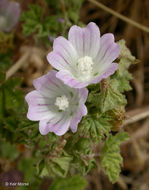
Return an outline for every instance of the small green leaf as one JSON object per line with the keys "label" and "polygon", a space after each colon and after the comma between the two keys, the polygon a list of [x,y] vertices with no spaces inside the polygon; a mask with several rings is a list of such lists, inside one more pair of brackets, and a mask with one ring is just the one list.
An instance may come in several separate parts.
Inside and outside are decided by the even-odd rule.
{"label": "small green leaf", "polygon": [[5,117],[4,124],[5,126],[4,127],[10,131],[13,132],[15,132],[19,122],[17,119],[18,118],[12,117],[7,117],[6,119]]}
{"label": "small green leaf", "polygon": [[116,136],[109,135],[109,136],[106,140],[101,152],[100,162],[102,167],[104,168],[107,175],[108,175],[109,179],[112,183],[116,182],[117,179],[119,175],[120,171],[120,166],[122,163],[122,158],[120,154],[120,143],[129,139],[129,135],[125,132],[120,132],[115,135]]}
{"label": "small green leaf", "polygon": [[65,156],[58,158],[54,158],[53,160],[53,164],[54,162],[56,166],[57,165],[60,169],[59,171],[60,177],[62,174],[62,177],[67,175],[68,169],[69,171],[70,162],[72,159],[72,157],[70,156]]}
{"label": "small green leaf", "polygon": [[127,48],[125,40],[121,39],[123,40],[121,40],[117,43],[120,45],[120,53],[119,57],[123,57],[124,59],[124,57],[130,60],[131,61],[135,61],[136,58],[133,56],[132,55],[129,49]]}
{"label": "small green leaf", "polygon": [[[5,106],[7,110],[10,109],[11,109],[17,113],[21,111],[20,106],[24,104],[24,95],[22,91],[18,86],[20,85],[21,81],[21,79],[19,78],[12,78],[8,80],[3,84],[3,88],[5,93]],[[24,108],[22,107],[21,107],[22,109]],[[1,105],[1,101],[0,103]]]}
{"label": "small green leaf", "polygon": [[111,110],[123,105],[126,105],[127,102],[125,96],[120,93],[119,91],[115,90],[110,87],[107,88],[102,91],[101,92],[99,95],[99,99],[98,103],[100,108],[100,111],[103,113],[107,111]]}
{"label": "small green leaf", "polygon": [[41,172],[40,176],[42,177],[47,176],[53,176],[66,177],[67,174],[69,169],[70,163],[72,159],[72,157],[68,155],[66,156],[64,156],[52,158],[52,160],[48,162],[47,163]]}
{"label": "small green leaf", "polygon": [[89,147],[90,149],[91,140],[88,138],[82,137],[82,139],[81,137],[77,143],[76,142],[75,148],[79,151],[83,151],[84,152],[88,151]]}
{"label": "small green leaf", "polygon": [[132,78],[132,76],[129,72],[128,70],[131,64],[137,62],[135,57],[133,56],[132,55],[129,49],[127,48],[124,40],[120,40],[118,43],[120,44],[120,53],[119,58],[118,69],[115,74],[111,77],[112,80],[110,82],[113,89],[115,85],[116,86],[118,91],[122,92],[131,90],[132,89],[129,83],[129,82]]}
{"label": "small green leaf", "polygon": [[24,35],[28,36],[29,35],[35,32],[41,28],[39,27],[42,27],[40,23],[43,15],[43,11],[41,6],[40,8],[38,5],[31,4],[30,6],[29,4],[29,10],[25,12],[23,12],[20,18],[23,22],[24,20],[24,24],[22,25],[23,27],[23,31]]}
{"label": "small green leaf", "polygon": [[71,0],[70,5],[71,10],[69,12],[69,16],[71,20],[75,23],[77,23],[79,19],[79,11],[83,2],[83,0]]}
{"label": "small green leaf", "polygon": [[86,188],[87,184],[87,183],[84,177],[78,175],[76,176],[68,177],[63,179],[61,178],[56,179],[52,184],[50,188],[50,190],[84,190]]}
{"label": "small green leaf", "polygon": [[126,79],[123,77],[117,76],[119,77],[115,77],[115,78],[110,80],[111,87],[116,89],[117,90],[121,92],[129,91],[133,88],[130,86],[130,83],[128,79]]}
{"label": "small green leaf", "polygon": [[91,117],[93,116],[85,118],[84,118],[81,123],[79,129],[78,129],[80,134],[84,135],[85,134],[91,138],[95,143],[99,143],[103,137],[109,133],[111,126],[109,122],[105,119],[99,116],[99,118],[97,117]]}

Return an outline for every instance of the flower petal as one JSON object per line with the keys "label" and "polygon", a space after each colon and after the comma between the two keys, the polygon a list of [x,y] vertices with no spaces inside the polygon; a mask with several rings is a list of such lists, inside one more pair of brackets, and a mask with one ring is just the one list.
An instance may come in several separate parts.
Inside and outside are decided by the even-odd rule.
{"label": "flower petal", "polygon": [[70,68],[68,63],[67,60],[65,60],[63,56],[60,54],[56,52],[53,51],[51,52],[47,55],[47,59],[50,64],[51,65],[58,70],[64,69],[68,69],[69,71]]}
{"label": "flower petal", "polygon": [[[37,91],[38,91],[44,96],[50,98],[58,96],[62,93],[61,92],[65,93],[65,91],[63,87],[62,88],[62,83],[59,79],[55,78],[57,77],[55,76],[57,72],[53,70],[52,69],[49,73],[38,78],[33,81],[33,84]],[[59,89],[60,87],[61,91]]]}
{"label": "flower petal", "polygon": [[53,50],[58,53],[62,54],[65,59],[66,59],[69,64],[75,64],[78,58],[77,53],[75,49],[69,41],[64,38],[64,37],[61,36],[57,38],[54,41],[53,46]]}
{"label": "flower petal", "polygon": [[41,134],[45,135],[49,132],[53,132],[57,135],[60,136],[64,134],[68,131],[70,123],[71,118],[68,118],[68,115],[63,116],[65,115],[64,114],[60,117],[62,118],[59,118],[54,124],[53,122],[48,124],[48,120],[41,120],[39,124],[39,129]]}
{"label": "flower petal", "polygon": [[93,57],[93,58],[97,55],[100,45],[100,32],[98,27],[95,23],[91,22],[84,28],[81,28],[77,26],[76,25],[71,27],[69,33],[68,38],[69,40],[77,51],[80,57],[89,56]]}
{"label": "flower petal", "polygon": [[80,88],[82,89],[78,89],[81,100],[82,103],[85,103],[87,99],[88,95],[88,89],[86,88]]}
{"label": "flower petal", "polygon": [[96,64],[100,67],[103,66],[105,65],[103,64],[108,64],[113,62],[118,56],[120,52],[120,48],[119,44],[118,44],[114,42],[114,38],[113,34],[109,33],[107,33],[102,36],[100,41],[101,45],[98,53],[95,59]]}
{"label": "flower petal", "polygon": [[90,84],[93,83],[95,84],[99,82],[103,79],[107,78],[111,75],[115,73],[114,72],[118,69],[118,64],[116,63],[111,63],[109,67],[103,72],[104,73],[94,79],[90,81]]}
{"label": "flower petal", "polygon": [[61,136],[65,134],[68,130],[70,125],[70,121],[72,121],[68,118],[66,118],[62,120],[57,124],[54,124],[56,125],[52,128],[51,129],[49,132],[54,132],[56,135]]}
{"label": "flower petal", "polygon": [[81,102],[78,109],[77,113],[74,117],[71,122],[70,127],[73,133],[77,131],[78,123],[81,121],[82,117],[86,115],[87,113],[87,109],[85,105],[83,104],[86,102],[88,95],[88,90],[85,88],[81,88],[83,89],[78,89],[80,97],[80,102]]}
{"label": "flower petal", "polygon": [[69,72],[66,70],[62,70],[58,72],[57,71],[56,77],[63,81],[64,83],[65,84],[73,88],[82,88],[88,85],[87,84],[87,83],[79,81],[73,78],[73,76],[71,76]]}
{"label": "flower petal", "polygon": [[25,99],[29,106],[28,113],[27,112],[27,117],[31,120],[36,121],[44,119],[49,119],[55,116],[56,114],[54,110],[55,110],[54,108],[53,101],[48,98],[48,99],[42,96],[38,91],[35,90],[31,92],[26,95]]}
{"label": "flower petal", "polygon": [[75,133],[77,131],[78,123],[81,121],[82,117],[86,115],[87,114],[87,110],[86,106],[82,103],[79,105],[78,112],[74,118],[73,118],[71,122],[70,127],[73,133]]}
{"label": "flower petal", "polygon": [[41,120],[39,123],[39,130],[42,135],[45,135],[49,133],[49,131],[48,124],[47,124],[49,120],[47,119],[45,120]]}
{"label": "flower petal", "polygon": [[74,48],[70,42],[63,37],[59,36],[61,37],[56,38],[54,41],[53,47],[53,51],[48,54],[47,58],[49,62],[54,68],[59,69],[70,69],[74,70],[73,65],[75,65],[77,61],[78,57],[76,50]]}

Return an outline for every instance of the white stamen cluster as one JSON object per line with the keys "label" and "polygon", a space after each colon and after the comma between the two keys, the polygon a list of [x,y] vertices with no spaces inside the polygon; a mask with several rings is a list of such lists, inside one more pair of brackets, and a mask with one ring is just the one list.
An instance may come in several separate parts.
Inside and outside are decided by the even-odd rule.
{"label": "white stamen cluster", "polygon": [[65,111],[66,109],[67,107],[68,109],[69,103],[69,102],[66,96],[64,95],[61,96],[56,98],[55,105],[58,106],[59,110],[61,110]]}
{"label": "white stamen cluster", "polygon": [[81,76],[81,78],[84,78],[84,80],[88,79],[90,76],[93,69],[92,64],[93,66],[93,62],[91,57],[87,56],[86,56],[84,57],[83,57],[78,60],[78,64],[77,64],[79,71],[79,72]]}

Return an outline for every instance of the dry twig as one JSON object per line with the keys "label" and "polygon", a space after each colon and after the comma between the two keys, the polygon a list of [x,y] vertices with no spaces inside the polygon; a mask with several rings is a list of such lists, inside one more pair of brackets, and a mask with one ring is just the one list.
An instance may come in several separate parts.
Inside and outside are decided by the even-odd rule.
{"label": "dry twig", "polygon": [[17,72],[22,65],[26,62],[30,55],[30,52],[28,51],[13,65],[6,73],[6,80],[12,76],[13,74]]}
{"label": "dry twig", "polygon": [[96,1],[97,0],[87,0],[89,1],[97,6],[113,15],[126,22],[127,23],[128,23],[142,30],[143,31],[147,32],[148,34],[149,32],[149,28],[131,19],[130,19],[127,17],[109,8],[101,3]]}
{"label": "dry twig", "polygon": [[16,73],[21,67],[25,68],[29,66],[28,65],[29,61],[34,62],[35,62],[37,66],[42,65],[43,61],[43,58],[45,54],[45,51],[36,47],[33,47],[23,46],[20,51],[22,55],[20,59],[6,72],[6,80]]}
{"label": "dry twig", "polygon": [[129,124],[131,124],[146,118],[149,117],[149,106],[145,106],[147,107],[140,108],[133,110],[130,111],[126,113],[126,118],[129,118],[125,120],[123,126],[125,126]]}

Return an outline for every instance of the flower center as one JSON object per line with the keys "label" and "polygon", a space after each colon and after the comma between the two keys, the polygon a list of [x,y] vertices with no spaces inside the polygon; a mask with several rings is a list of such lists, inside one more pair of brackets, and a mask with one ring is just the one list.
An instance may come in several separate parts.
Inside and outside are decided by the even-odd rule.
{"label": "flower center", "polygon": [[58,106],[59,110],[61,110],[65,111],[67,107],[68,109],[69,105],[69,102],[66,96],[64,95],[61,96],[56,98],[55,105]]}
{"label": "flower center", "polygon": [[92,58],[88,56],[84,56],[86,57],[83,57],[78,60],[78,64],[77,64],[79,71],[79,73],[82,79],[84,80],[88,80],[89,79],[93,69],[92,65],[94,64]]}

